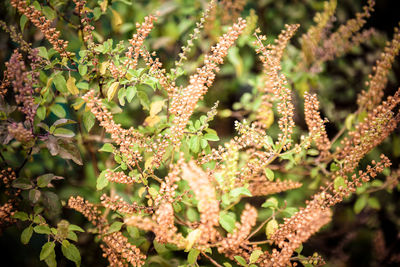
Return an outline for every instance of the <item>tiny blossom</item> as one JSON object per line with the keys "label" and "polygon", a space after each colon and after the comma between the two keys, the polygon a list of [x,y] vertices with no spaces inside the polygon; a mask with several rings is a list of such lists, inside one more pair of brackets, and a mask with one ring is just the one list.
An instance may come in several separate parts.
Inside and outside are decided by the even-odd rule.
{"label": "tiny blossom", "polygon": [[249,191],[251,192],[252,196],[263,196],[282,192],[298,188],[302,186],[302,183],[290,180],[286,180],[280,181],[281,180],[273,181],[269,181],[265,176],[261,176],[259,177],[253,177],[248,181],[249,183]]}
{"label": "tiny blossom", "polygon": [[114,172],[108,169],[105,173],[105,178],[112,182],[114,182],[124,184],[132,184],[136,182],[136,179],[131,177],[127,175],[123,172]]}
{"label": "tiny blossom", "polygon": [[330,156],[329,150],[331,146],[331,143],[328,137],[325,129],[324,120],[321,119],[319,111],[318,112],[319,106],[319,102],[316,95],[307,93],[304,96],[304,101],[305,99],[304,106],[305,118],[310,134],[313,138],[318,148],[321,153],[321,158],[324,159]]}
{"label": "tiny blossom", "polygon": [[234,233],[228,233],[226,238],[222,239],[221,243],[218,247],[218,252],[223,254],[227,257],[233,260],[235,255],[239,255],[243,257],[247,260],[249,259],[250,255],[247,251],[242,248],[241,246],[249,235],[251,231],[251,229],[255,226],[257,217],[257,211],[252,205],[246,204],[245,208],[242,213],[240,223],[236,221]]}
{"label": "tiny blossom", "polygon": [[68,201],[68,207],[77,211],[81,213],[94,225],[100,228],[101,230],[106,224],[106,223],[105,219],[101,216],[101,212],[99,211],[95,205],[86,200],[86,202],[82,197],[78,196],[76,197],[70,197]]}
{"label": "tiny blossom", "polygon": [[388,79],[388,75],[393,63],[395,58],[398,54],[400,50],[400,30],[396,27],[394,30],[394,35],[392,41],[388,42],[383,52],[373,68],[374,75],[369,75],[369,81],[365,84],[368,86],[368,90],[362,91],[357,100],[360,109],[363,110],[369,111],[376,107],[381,101],[384,95],[384,89],[387,83]]}
{"label": "tiny blossom", "polygon": [[66,50],[68,46],[68,41],[66,41],[59,39],[60,35],[60,31],[57,31],[55,28],[51,27],[51,21],[47,19],[42,13],[42,12],[38,10],[34,7],[29,5],[25,0],[11,0],[11,5],[15,8],[21,13],[25,15],[44,35],[46,39],[50,42],[55,50],[59,52],[62,57],[69,57],[72,55],[71,52],[67,52]]}
{"label": "tiny blossom", "polygon": [[140,206],[135,202],[131,204],[128,203],[123,200],[122,197],[117,196],[111,197],[106,196],[108,195],[103,194],[101,198],[101,202],[104,207],[109,208],[114,211],[118,211],[119,213],[130,214],[138,213],[138,212],[142,211],[145,213],[152,213],[152,208],[143,206]]}
{"label": "tiny blossom", "polygon": [[22,123],[13,123],[8,125],[8,133],[12,136],[18,141],[24,144],[26,144],[30,142],[30,141],[34,139],[32,132],[25,128]]}

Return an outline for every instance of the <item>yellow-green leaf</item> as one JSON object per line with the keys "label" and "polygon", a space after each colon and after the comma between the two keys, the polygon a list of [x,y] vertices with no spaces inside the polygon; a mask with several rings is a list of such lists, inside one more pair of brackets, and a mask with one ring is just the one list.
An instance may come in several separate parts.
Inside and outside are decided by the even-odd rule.
{"label": "yellow-green leaf", "polygon": [[271,237],[275,232],[278,228],[278,222],[274,219],[272,220],[267,223],[266,230],[266,235],[269,240]]}
{"label": "yellow-green leaf", "polygon": [[109,101],[111,101],[115,95],[118,90],[119,86],[119,82],[113,82],[109,88],[107,92],[107,96]]}
{"label": "yellow-green leaf", "polygon": [[76,87],[75,83],[76,79],[74,77],[70,76],[69,77],[66,84],[67,86],[68,91],[72,94],[75,95],[79,93],[79,89]]}

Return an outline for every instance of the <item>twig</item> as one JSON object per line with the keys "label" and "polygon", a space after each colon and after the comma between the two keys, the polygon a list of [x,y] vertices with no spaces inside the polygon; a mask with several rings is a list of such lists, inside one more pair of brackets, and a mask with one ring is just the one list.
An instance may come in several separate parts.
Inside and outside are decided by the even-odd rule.
{"label": "twig", "polygon": [[213,259],[205,253],[203,252],[200,253],[207,258],[210,262],[216,266],[220,267],[224,267],[223,266],[219,264]]}

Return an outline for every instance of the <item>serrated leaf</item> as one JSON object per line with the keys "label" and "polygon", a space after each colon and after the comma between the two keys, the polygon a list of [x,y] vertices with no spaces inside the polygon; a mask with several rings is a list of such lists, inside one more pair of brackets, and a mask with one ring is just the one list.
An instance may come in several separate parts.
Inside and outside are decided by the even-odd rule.
{"label": "serrated leaf", "polygon": [[232,198],[236,198],[242,195],[251,197],[252,195],[251,193],[247,188],[243,187],[238,187],[240,188],[235,188],[230,191],[229,194]]}
{"label": "serrated leaf", "polygon": [[27,244],[28,244],[30,240],[33,233],[33,228],[31,225],[26,228],[25,228],[21,234],[21,243],[26,245]]}
{"label": "serrated leaf", "polygon": [[261,250],[255,250],[251,253],[250,258],[250,263],[255,263],[262,254],[263,256],[263,251]]}
{"label": "serrated leaf", "polygon": [[76,79],[74,77],[70,76],[69,77],[66,83],[66,85],[68,90],[71,94],[75,95],[79,94],[79,90],[76,86],[75,81],[76,83]]}
{"label": "serrated leaf", "polygon": [[219,217],[219,222],[220,224],[227,232],[232,233],[235,228],[235,222],[236,222],[233,214],[229,213],[221,213]]}
{"label": "serrated leaf", "polygon": [[71,224],[69,224],[69,228],[67,228],[71,231],[75,231],[84,232],[86,231],[77,225]]}
{"label": "serrated leaf", "polygon": [[188,256],[187,260],[188,264],[194,264],[197,260],[197,258],[200,253],[200,251],[196,249],[191,249],[188,254]]}
{"label": "serrated leaf", "polygon": [[109,230],[107,232],[108,234],[113,233],[119,231],[120,231],[121,228],[124,223],[122,222],[114,222],[109,228]]}
{"label": "serrated leaf", "polygon": [[54,130],[53,135],[56,136],[61,137],[70,138],[76,135],[75,134],[72,130],[71,130],[64,128],[58,128]]}
{"label": "serrated leaf", "polygon": [[277,209],[278,207],[278,201],[275,197],[271,197],[267,199],[262,205],[262,207],[267,208]]}
{"label": "serrated leaf", "polygon": [[247,266],[246,260],[242,257],[237,255],[233,257],[235,258],[235,259],[240,265],[244,266]]}
{"label": "serrated leaf", "polygon": [[51,112],[53,112],[56,116],[60,118],[64,118],[66,116],[66,112],[63,107],[59,104],[55,104],[50,107]]}
{"label": "serrated leaf", "polygon": [[269,240],[271,237],[275,232],[278,228],[278,222],[274,219],[273,219],[269,221],[266,226],[266,235]]}
{"label": "serrated leaf", "polygon": [[103,171],[102,171],[97,179],[96,188],[97,190],[101,190],[107,186],[109,182],[107,178],[105,176],[106,170],[105,170]]}
{"label": "serrated leaf", "polygon": [[64,77],[61,73],[57,73],[53,78],[53,82],[57,90],[62,93],[67,93],[68,91],[66,84],[66,81]]}
{"label": "serrated leaf", "polygon": [[41,234],[51,234],[51,231],[49,226],[45,225],[38,225],[33,228],[36,233]]}
{"label": "serrated leaf", "polygon": [[113,145],[109,143],[106,143],[102,146],[103,147],[98,150],[104,152],[108,152],[112,153],[114,151],[114,147]]}
{"label": "serrated leaf", "polygon": [[29,217],[27,213],[20,211],[15,212],[12,216],[12,218],[18,219],[22,221],[25,221],[29,219]]}
{"label": "serrated leaf", "polygon": [[20,24],[21,30],[23,33],[26,24],[28,20],[28,18],[24,15],[22,15],[20,19]]}
{"label": "serrated leaf", "polygon": [[45,259],[51,254],[55,247],[55,243],[53,242],[48,242],[46,243],[42,246],[42,248],[40,254],[40,259],[41,261]]}
{"label": "serrated leaf", "polygon": [[114,97],[116,93],[118,90],[119,86],[119,82],[113,82],[107,91],[107,95],[108,101],[111,101]]}
{"label": "serrated leaf", "polygon": [[205,135],[204,133],[204,138],[209,141],[218,141],[220,140],[218,136],[218,135],[210,133],[206,133]]}
{"label": "serrated leaf", "polygon": [[85,112],[82,117],[83,118],[83,122],[84,126],[88,132],[89,132],[94,125],[95,123],[95,115],[94,117],[93,113],[89,112]]}
{"label": "serrated leaf", "polygon": [[61,249],[64,256],[68,259],[72,261],[79,267],[81,262],[81,258],[80,253],[76,246],[72,244],[66,240],[65,239],[62,243]]}
{"label": "serrated leaf", "polygon": [[267,168],[264,168],[264,171],[266,176],[269,181],[273,181],[274,179],[274,173],[271,169]]}

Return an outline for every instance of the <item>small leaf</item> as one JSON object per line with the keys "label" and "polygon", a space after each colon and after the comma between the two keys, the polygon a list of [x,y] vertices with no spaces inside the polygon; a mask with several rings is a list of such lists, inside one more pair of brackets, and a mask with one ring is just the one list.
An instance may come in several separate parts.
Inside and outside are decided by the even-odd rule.
{"label": "small leaf", "polygon": [[271,197],[267,199],[262,205],[262,207],[267,208],[277,209],[278,207],[278,201],[275,197]]}
{"label": "small leaf", "polygon": [[45,225],[38,225],[34,227],[34,231],[39,234],[51,234],[51,231],[49,226]]}
{"label": "small leaf", "polygon": [[81,76],[85,76],[87,73],[88,68],[87,67],[86,65],[79,65],[78,68],[79,73]]}
{"label": "small leaf", "polygon": [[20,24],[21,30],[23,33],[27,20],[28,22],[28,18],[24,15],[22,15],[20,19]]}
{"label": "small leaf", "polygon": [[233,257],[235,258],[235,259],[240,265],[244,266],[247,266],[246,260],[242,257],[237,255]]}
{"label": "small leaf", "polygon": [[108,101],[111,101],[115,95],[118,90],[119,86],[119,82],[113,82],[109,88],[107,92],[107,95]]}
{"label": "small leaf", "polygon": [[105,143],[102,147],[102,148],[99,149],[99,151],[106,152],[110,152],[110,153],[114,151],[114,147],[113,145],[109,143]]}
{"label": "small leaf", "polygon": [[205,139],[209,141],[218,141],[220,140],[218,136],[218,135],[210,133],[206,133],[204,136]]}
{"label": "small leaf", "polygon": [[273,181],[274,179],[274,173],[271,169],[267,168],[264,168],[264,171],[266,176],[269,181]]}
{"label": "small leaf", "polygon": [[21,178],[19,178],[17,179],[12,182],[12,186],[15,188],[26,190],[31,189],[32,187],[32,185],[29,180]]}
{"label": "small leaf", "polygon": [[363,195],[359,197],[356,201],[354,205],[354,211],[357,215],[358,214],[363,210],[367,203],[368,197],[367,195]]}
{"label": "small leaf", "polygon": [[380,203],[378,199],[374,197],[370,197],[369,199],[368,197],[368,206],[374,209],[379,210],[381,207]]}
{"label": "small leaf", "polygon": [[266,235],[269,240],[271,237],[275,232],[278,228],[278,222],[274,219],[273,219],[269,221],[266,226]]}
{"label": "small leaf", "polygon": [[126,96],[128,103],[130,103],[135,95],[136,95],[136,87],[132,86],[129,86],[126,91]]}
{"label": "small leaf", "polygon": [[70,231],[69,231],[67,237],[67,238],[76,242],[78,241],[78,237],[74,232]]}
{"label": "small leaf", "polygon": [[227,232],[232,233],[235,228],[235,218],[234,214],[230,213],[222,213],[221,215],[220,213],[219,222],[220,224]]}
{"label": "small leaf", "polygon": [[52,252],[53,250],[54,252],[55,243],[53,242],[49,242],[45,243],[42,247],[40,254],[40,259],[41,261],[47,258]]}
{"label": "small leaf", "polygon": [[75,95],[79,94],[79,90],[76,86],[75,81],[76,83],[76,79],[74,77],[70,76],[69,77],[66,83],[66,85],[68,90],[71,94]]}
{"label": "small leaf", "polygon": [[124,223],[122,222],[114,222],[109,228],[108,232],[107,232],[108,234],[113,233],[119,231]]}
{"label": "small leaf", "polygon": [[75,136],[75,133],[71,130],[64,128],[58,128],[54,130],[53,135],[59,137],[71,138],[71,137]]}
{"label": "small leaf", "polygon": [[197,258],[200,253],[200,251],[196,249],[191,249],[188,254],[187,262],[190,264],[194,264],[197,260]]}
{"label": "small leaf", "polygon": [[26,245],[27,244],[28,244],[30,240],[33,233],[33,228],[31,225],[26,228],[25,228],[21,234],[21,243]]}
{"label": "small leaf", "polygon": [[84,232],[86,231],[77,225],[71,224],[69,224],[69,228],[67,228],[71,231],[75,231]]}
{"label": "small leaf", "polygon": [[201,235],[201,231],[200,229],[196,229],[192,231],[191,231],[186,238],[186,241],[185,252],[191,251],[190,250],[196,241]]}
{"label": "small leaf", "polygon": [[46,115],[46,107],[42,106],[38,107],[38,108],[36,112],[37,117],[41,120],[44,120]]}
{"label": "small leaf", "polygon": [[97,179],[96,188],[97,190],[101,190],[107,186],[109,182],[107,178],[105,176],[106,170],[104,170],[104,172],[103,170]]}
{"label": "small leaf", "polygon": [[156,115],[160,112],[161,112],[164,104],[165,100],[159,100],[161,101],[156,101],[152,103],[151,102],[150,109],[150,116],[152,116],[152,117]]}
{"label": "small leaf", "polygon": [[54,20],[56,17],[57,16],[55,11],[50,7],[48,6],[44,6],[43,8],[42,6],[42,11],[46,18],[50,20]]}
{"label": "small leaf", "polygon": [[50,254],[45,260],[46,263],[48,267],[57,267],[56,255],[54,249]]}
{"label": "small leaf", "polygon": [[261,250],[255,250],[251,253],[250,258],[250,263],[255,263],[262,254],[263,256],[263,251]]}
{"label": "small leaf", "polygon": [[50,109],[56,116],[60,118],[64,118],[66,116],[66,112],[63,107],[59,104],[55,104],[51,106]]}
{"label": "small leaf", "polygon": [[295,213],[297,212],[297,208],[293,207],[288,207],[284,209],[283,212],[282,212],[285,217],[290,217]]}
{"label": "small leaf", "polygon": [[29,192],[29,200],[33,203],[37,203],[41,195],[41,192],[39,190],[35,189],[31,189]]}
{"label": "small leaf", "polygon": [[79,267],[81,262],[81,258],[80,253],[76,246],[72,244],[66,240],[65,239],[62,243],[61,249],[64,256],[68,259],[72,261]]}
{"label": "small leaf", "polygon": [[88,132],[89,132],[94,125],[95,123],[95,115],[94,117],[93,113],[89,112],[85,112],[83,115],[83,122],[84,126]]}
{"label": "small leaf", "polygon": [[29,219],[29,217],[27,213],[20,211],[15,212],[12,216],[12,218],[18,219],[22,221],[25,221]]}
{"label": "small leaf", "polygon": [[67,93],[68,91],[66,84],[66,81],[63,75],[59,71],[53,78],[53,82],[57,90],[61,92],[62,93]]}
{"label": "small leaf", "polygon": [[334,188],[337,192],[339,189],[340,188],[347,188],[347,186],[343,177],[339,176],[335,178],[334,183]]}
{"label": "small leaf", "polygon": [[142,91],[138,91],[137,94],[139,98],[140,102],[144,109],[149,110],[149,108],[150,102],[146,93]]}
{"label": "small leaf", "polygon": [[232,198],[236,198],[242,195],[251,197],[252,195],[251,193],[247,188],[243,187],[238,187],[240,188],[235,188],[229,192],[229,194]]}

